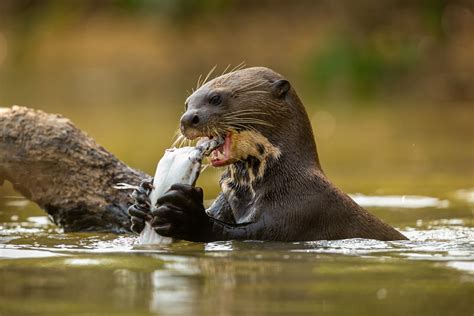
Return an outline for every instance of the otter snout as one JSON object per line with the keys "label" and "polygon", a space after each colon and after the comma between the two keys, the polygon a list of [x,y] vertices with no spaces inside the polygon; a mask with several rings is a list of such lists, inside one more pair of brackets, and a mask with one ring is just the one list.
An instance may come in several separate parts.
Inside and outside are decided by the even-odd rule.
{"label": "otter snout", "polygon": [[180,122],[181,126],[181,130],[183,130],[192,127],[190,128],[194,128],[198,126],[200,122],[200,118],[198,112],[196,111],[188,111],[182,116]]}
{"label": "otter snout", "polygon": [[180,129],[183,135],[190,139],[193,139],[199,136],[202,136],[200,132],[199,132],[205,124],[206,119],[203,116],[203,115],[196,110],[187,110],[183,115],[180,120]]}

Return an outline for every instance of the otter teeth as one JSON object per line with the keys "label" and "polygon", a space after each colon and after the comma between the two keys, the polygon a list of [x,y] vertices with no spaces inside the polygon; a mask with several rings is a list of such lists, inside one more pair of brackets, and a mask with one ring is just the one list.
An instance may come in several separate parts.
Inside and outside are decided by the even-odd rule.
{"label": "otter teeth", "polygon": [[213,158],[218,159],[216,160],[221,160],[225,159],[225,155],[223,154],[222,149],[219,148],[219,149],[214,150],[213,153]]}

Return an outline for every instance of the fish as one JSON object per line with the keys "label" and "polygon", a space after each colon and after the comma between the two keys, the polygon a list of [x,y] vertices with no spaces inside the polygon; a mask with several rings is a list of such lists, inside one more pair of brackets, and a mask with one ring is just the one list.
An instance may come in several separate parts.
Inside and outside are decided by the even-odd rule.
{"label": "fish", "polygon": [[[195,186],[197,180],[201,172],[203,159],[211,154],[212,151],[224,144],[224,139],[219,137],[210,138],[204,137],[198,142],[196,146],[190,146],[178,148],[174,148],[166,149],[164,155],[158,162],[153,182],[153,188],[149,196],[151,208],[151,212],[157,209],[156,201],[168,191],[172,185],[177,183]],[[147,221],[139,237],[139,244],[144,245],[167,245],[173,242],[172,238],[161,236],[156,233],[149,221]]]}

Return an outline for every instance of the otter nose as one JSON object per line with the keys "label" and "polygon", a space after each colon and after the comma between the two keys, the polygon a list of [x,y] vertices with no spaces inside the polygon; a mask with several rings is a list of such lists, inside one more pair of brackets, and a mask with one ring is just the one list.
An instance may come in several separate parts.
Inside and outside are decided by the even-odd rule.
{"label": "otter nose", "polygon": [[181,130],[185,130],[187,128],[195,128],[200,122],[200,118],[197,112],[195,111],[191,111],[193,112],[186,112],[181,118],[180,122],[181,126]]}

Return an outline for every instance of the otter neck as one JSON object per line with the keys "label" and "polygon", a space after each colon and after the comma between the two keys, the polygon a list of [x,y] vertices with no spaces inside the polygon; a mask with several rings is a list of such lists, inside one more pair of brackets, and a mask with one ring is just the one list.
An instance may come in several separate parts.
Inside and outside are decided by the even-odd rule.
{"label": "otter neck", "polygon": [[287,105],[285,107],[286,111],[279,114],[276,118],[276,123],[269,127],[259,127],[260,131],[269,141],[272,144],[279,149],[282,155],[290,157],[284,162],[288,164],[295,163],[301,167],[304,163],[308,167],[313,167],[322,172],[322,170],[318,155],[317,148],[311,124],[306,110],[298,96],[294,93],[291,93],[286,101]]}
{"label": "otter neck", "polygon": [[[252,222],[258,214],[261,207],[260,203],[274,202],[275,194],[279,196],[285,195],[296,183],[304,183],[308,184],[315,172],[319,171],[310,165],[301,166],[294,162],[294,158],[284,153],[277,159],[269,157],[265,162],[252,157],[237,162],[227,167],[221,179],[221,185],[222,191],[231,208],[236,223],[241,223]],[[264,165],[262,176],[255,176]]]}

